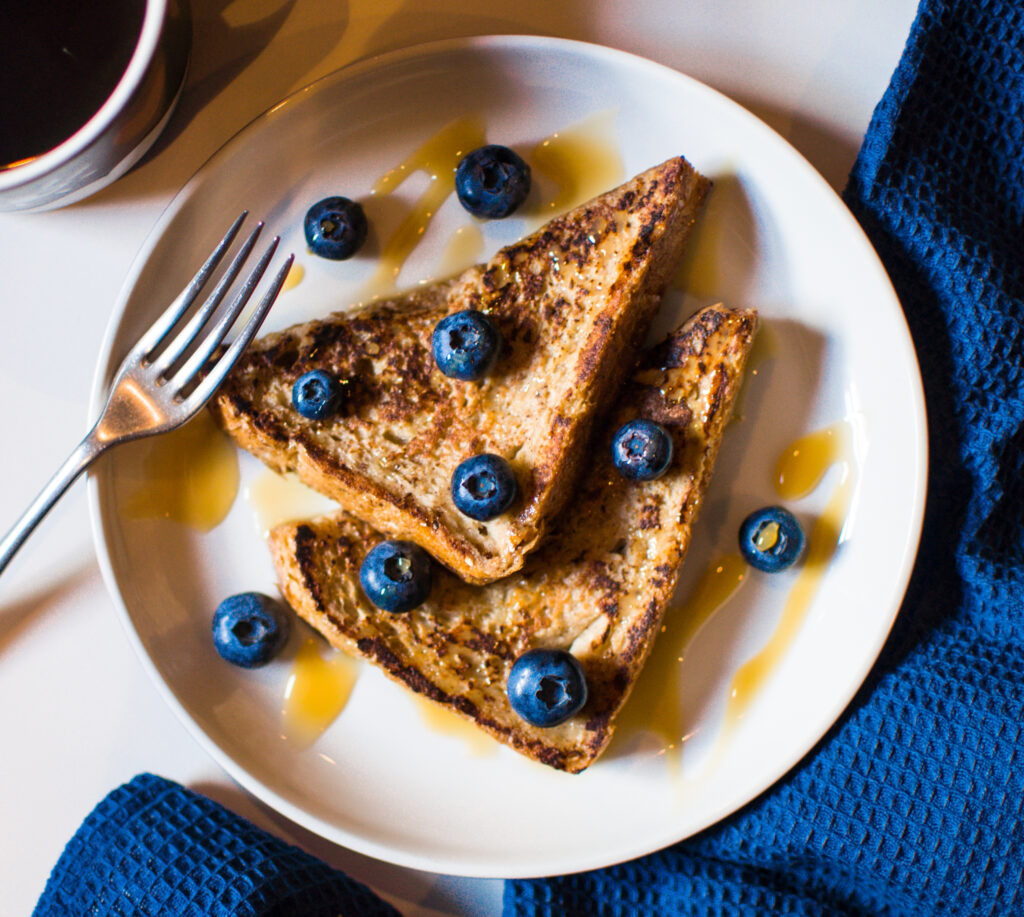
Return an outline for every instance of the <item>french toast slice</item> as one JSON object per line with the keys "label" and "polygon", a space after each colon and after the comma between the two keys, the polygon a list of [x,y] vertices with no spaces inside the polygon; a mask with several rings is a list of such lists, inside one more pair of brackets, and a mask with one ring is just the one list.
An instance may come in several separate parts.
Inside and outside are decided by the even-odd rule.
{"label": "french toast slice", "polygon": [[[518,570],[573,489],[595,419],[617,391],[648,329],[709,185],[683,158],[674,158],[571,211],[457,277],[415,289],[398,297],[271,334],[250,346],[219,391],[210,410],[233,439],[278,472],[295,472],[303,482],[386,534],[415,541],[467,582],[490,582]],[[489,314],[505,338],[495,369],[479,382],[461,382],[443,375],[434,364],[430,340],[436,323],[446,315],[469,307]],[[483,524],[457,510],[450,495],[451,473],[462,460],[485,451],[508,459],[518,482],[519,498],[505,514]],[[339,415],[331,421],[308,421],[291,408],[291,388],[298,377],[311,369],[325,369],[346,382],[347,397]]]}
{"label": "french toast slice", "polygon": [[[470,585],[444,570],[435,572],[433,589],[426,603],[403,615],[376,610],[359,587],[359,571],[364,556],[384,536],[345,512],[273,528],[269,542],[282,594],[295,611],[337,648],[377,664],[393,679],[464,717],[528,757],[567,772],[580,772],[594,761],[611,739],[613,718],[625,702],[648,655],[677,582],[677,576],[739,386],[756,327],[756,312],[729,310],[719,305],[703,309],[650,353],[623,389],[590,455],[588,472],[540,547],[517,573],[485,586]],[[590,688],[586,706],[563,724],[548,728],[533,727],[514,713],[504,692],[509,671],[517,656],[536,647],[567,649],[582,663]],[[627,481],[613,467],[609,445],[618,426],[638,416],[655,420],[671,432],[674,445],[673,463],[662,478],[646,482]]]}

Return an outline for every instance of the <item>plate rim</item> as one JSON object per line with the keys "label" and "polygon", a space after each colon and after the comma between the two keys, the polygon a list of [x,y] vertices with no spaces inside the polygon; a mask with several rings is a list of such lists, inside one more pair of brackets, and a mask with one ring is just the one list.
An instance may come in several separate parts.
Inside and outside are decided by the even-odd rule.
{"label": "plate rim", "polygon": [[910,393],[915,409],[916,486],[897,579],[892,586],[894,608],[886,628],[879,628],[875,647],[864,658],[858,676],[822,719],[826,721],[812,744],[792,751],[781,767],[763,775],[755,792],[738,802],[727,801],[702,824],[688,831],[636,845],[632,852],[617,851],[605,857],[567,858],[554,873],[539,865],[497,871],[416,854],[346,831],[287,799],[237,761],[206,733],[177,697],[144,646],[119,587],[106,535],[99,475],[88,475],[88,496],[92,533],[103,578],[130,642],[158,690],[195,741],[240,786],[292,822],[336,844],[385,862],[426,872],[474,878],[532,878],[606,867],[654,852],[703,831],[758,799],[812,752],[847,710],[875,665],[902,606],[915,562],[923,526],[928,474],[927,414],[920,368],[905,315],[883,263],[858,222],[835,191],[801,152],[760,118],[718,90],[674,68],[627,51],[587,41],[529,34],[492,34],[429,41],[361,57],[303,86],[255,117],[226,139],[173,195],[144,240],[130,266],[107,325],[93,380],[90,401],[93,417],[100,409],[114,358],[113,348],[130,298],[144,268],[171,223],[190,198],[190,192],[206,171],[230,153],[241,137],[330,83],[343,82],[379,67],[397,65],[419,57],[430,58],[470,50],[530,50],[651,69],[665,78],[687,83],[689,89],[710,95],[717,105],[727,105],[800,166],[806,180],[818,183],[835,202],[861,244],[862,254],[877,264],[878,278],[890,294],[903,330],[900,347],[906,351]]}

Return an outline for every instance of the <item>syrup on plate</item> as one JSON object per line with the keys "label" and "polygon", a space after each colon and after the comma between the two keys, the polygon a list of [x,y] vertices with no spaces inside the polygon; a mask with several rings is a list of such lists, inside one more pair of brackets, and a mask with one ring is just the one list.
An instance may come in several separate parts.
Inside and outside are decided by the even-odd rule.
{"label": "syrup on plate", "polygon": [[750,569],[737,552],[720,557],[706,569],[690,595],[681,606],[668,610],[659,636],[629,699],[618,717],[618,729],[627,735],[649,733],[654,735],[665,751],[675,750],[685,739],[685,711],[680,701],[682,669],[690,645],[713,615],[731,598],[746,580]]}
{"label": "syrup on plate", "polygon": [[292,263],[281,290],[282,293],[294,288],[305,278],[305,267],[300,263],[296,261]]}
{"label": "syrup on plate", "polygon": [[325,646],[319,637],[309,637],[303,641],[296,653],[284,691],[282,711],[282,719],[285,739],[304,746],[311,745],[331,725],[346,706],[359,675],[360,663],[349,656]]}
{"label": "syrup on plate", "polygon": [[[361,294],[364,300],[394,293],[402,267],[423,239],[442,204],[454,193],[454,173],[463,155],[487,142],[483,121],[478,117],[464,117],[451,122],[396,166],[383,173],[371,189],[371,201],[392,194],[417,172],[425,174],[429,183],[392,233],[382,243],[379,265]],[[622,180],[624,168],[615,137],[614,114],[606,112],[593,115],[536,143],[524,156],[536,176],[537,191],[532,193],[517,217],[526,217],[535,228],[560,213],[612,188]],[[455,232],[444,254],[437,277],[451,276],[473,265],[485,251],[479,221],[474,220]]]}
{"label": "syrup on plate", "polygon": [[217,427],[208,412],[202,411],[184,426],[158,437],[137,442],[133,447],[142,450],[139,479],[133,482],[121,511],[130,518],[160,518],[169,519],[200,531],[209,531],[225,519],[238,493],[240,475],[237,448]]}
{"label": "syrup on plate", "polygon": [[534,146],[526,156],[532,170],[542,179],[547,178],[553,185],[542,197],[536,212],[545,221],[615,187],[624,179],[624,166],[617,143],[613,112],[599,112],[567,128],[554,133]]}
{"label": "syrup on plate", "polygon": [[[851,425],[845,420],[799,438],[783,450],[774,468],[774,486],[777,496],[790,501],[805,497],[817,488],[831,468],[838,466],[839,476],[824,509],[810,529],[806,553],[792,579],[779,622],[763,647],[736,670],[728,686],[723,726],[719,733],[719,751],[730,730],[737,725],[764,684],[782,662],[802,626],[841,539],[843,528],[851,507],[856,478]],[[619,717],[619,727],[628,737],[643,733],[654,735],[661,746],[661,754],[679,748],[686,739],[686,710],[682,707],[680,686],[687,650],[704,626],[751,575],[782,575],[751,572],[739,554],[728,554],[713,561],[682,605],[667,612],[665,624],[635,689]]]}
{"label": "syrup on plate", "polygon": [[849,422],[841,421],[802,437],[785,449],[776,465],[775,490],[783,499],[799,499],[814,490],[833,466],[839,465],[839,477],[823,511],[814,522],[808,537],[806,552],[784,606],[782,616],[769,642],[738,670],[731,683],[726,711],[726,726],[732,726],[742,717],[764,682],[776,668],[794,641],[816,595],[829,565],[840,543],[844,526],[850,511],[856,480],[856,469],[852,447],[852,432]]}
{"label": "syrup on plate", "polygon": [[252,509],[258,530],[265,537],[275,526],[295,520],[310,518],[337,510],[337,504],[303,484],[295,474],[280,475],[268,469],[262,469],[243,490],[244,500]]}
{"label": "syrup on plate", "polygon": [[436,134],[395,167],[384,173],[373,186],[371,194],[377,197],[393,194],[410,176],[422,171],[428,176],[428,186],[388,239],[383,242],[377,270],[370,280],[365,296],[377,296],[394,291],[403,265],[424,236],[439,208],[454,191],[454,175],[459,162],[465,154],[485,143],[483,121],[477,117],[465,117],[452,122]]}
{"label": "syrup on plate", "polygon": [[434,732],[455,737],[462,740],[475,755],[495,754],[499,747],[496,741],[473,724],[461,718],[456,714],[418,694],[412,695],[423,722]]}

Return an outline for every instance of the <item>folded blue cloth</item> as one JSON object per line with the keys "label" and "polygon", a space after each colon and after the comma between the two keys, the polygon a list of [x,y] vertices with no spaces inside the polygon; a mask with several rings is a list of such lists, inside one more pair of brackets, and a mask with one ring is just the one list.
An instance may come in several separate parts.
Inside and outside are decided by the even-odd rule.
{"label": "folded blue cloth", "polygon": [[1024,744],[1021,733],[1024,716],[1024,0],[922,0],[900,65],[875,113],[844,197],[874,243],[898,291],[915,343],[926,390],[930,446],[930,479],[923,537],[912,581],[891,637],[860,695],[814,753],[775,787],[725,822],[688,841],[634,862],[582,875],[505,884],[506,915],[803,914],[1024,915]]}
{"label": "folded blue cloth", "polygon": [[365,887],[298,848],[285,843],[209,799],[172,782],[150,774],[143,774],[110,793],[87,817],[59,858],[34,912],[34,917],[142,917],[382,917],[398,917],[398,912]]}

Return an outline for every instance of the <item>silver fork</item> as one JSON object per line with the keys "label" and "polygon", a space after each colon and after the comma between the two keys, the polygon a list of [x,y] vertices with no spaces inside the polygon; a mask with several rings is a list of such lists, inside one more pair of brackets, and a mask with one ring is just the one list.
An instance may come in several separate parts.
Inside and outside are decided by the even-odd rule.
{"label": "silver fork", "polygon": [[226,307],[215,315],[256,244],[264,224],[260,222],[247,237],[202,306],[185,322],[184,317],[217,270],[248,213],[242,212],[192,280],[126,356],[112,381],[106,404],[94,426],[0,543],[0,574],[38,524],[79,475],[108,448],[123,442],[169,431],[185,423],[205,405],[258,330],[285,281],[294,256],[289,255],[260,302],[232,342],[218,354],[224,339],[253,295],[278,246],[279,238],[274,238]]}

